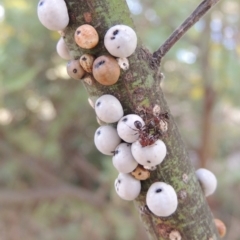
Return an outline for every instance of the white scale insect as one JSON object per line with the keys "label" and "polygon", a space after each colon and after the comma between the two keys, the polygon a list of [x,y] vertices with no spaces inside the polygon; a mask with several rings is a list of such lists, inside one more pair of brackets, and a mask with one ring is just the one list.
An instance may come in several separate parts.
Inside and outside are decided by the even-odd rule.
{"label": "white scale insect", "polygon": [[167,217],[171,215],[176,211],[178,204],[177,194],[172,186],[163,182],[156,182],[152,184],[148,190],[146,198],[146,202],[148,207],[156,216],[163,217]]}
{"label": "white scale insect", "polygon": [[137,36],[135,32],[131,27],[124,25],[115,25],[108,30],[104,38],[104,44],[109,53],[115,57],[124,58],[128,57],[133,54],[136,48],[137,44]]}
{"label": "white scale insect", "polygon": [[115,189],[117,193],[122,199],[126,200],[131,201],[137,198],[140,193],[141,189],[141,185],[140,181],[136,179],[129,174],[120,173],[115,181]]}
{"label": "white scale insect", "polygon": [[38,13],[38,17],[40,21],[44,26],[50,30],[54,30],[56,31],[63,30],[68,25],[69,21],[68,9],[64,0],[40,0],[38,4],[37,13]]}
{"label": "white scale insect", "polygon": [[112,161],[114,166],[119,172],[124,173],[129,173],[133,171],[138,165],[138,163],[137,163],[132,155],[131,150],[131,144],[126,143],[122,143],[118,145],[114,152],[114,157],[113,155]]}
{"label": "white scale insect", "polygon": [[113,155],[114,153],[114,151],[119,144],[120,144],[121,140],[118,135],[116,130],[113,126],[107,125],[105,125],[98,128],[95,133],[94,140],[96,148],[102,153],[106,155]]}
{"label": "white scale insect", "polygon": [[95,111],[98,118],[103,121],[107,123],[113,123],[118,121],[123,115],[123,110],[122,106],[120,102],[117,98],[112,95],[108,94],[105,94],[98,98],[95,104]]}
{"label": "white scale insect", "polygon": [[134,123],[137,121],[138,121],[144,126],[145,124],[142,118],[139,116],[135,114],[130,114],[121,118],[118,123],[117,127],[117,131],[121,139],[122,139],[126,142],[131,143],[136,142],[139,137],[138,129],[136,127]]}

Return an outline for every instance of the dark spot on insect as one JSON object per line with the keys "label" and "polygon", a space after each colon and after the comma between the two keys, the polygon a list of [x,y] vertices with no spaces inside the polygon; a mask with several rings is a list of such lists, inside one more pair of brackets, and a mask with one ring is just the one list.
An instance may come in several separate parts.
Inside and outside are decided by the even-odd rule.
{"label": "dark spot on insect", "polygon": [[105,62],[105,60],[102,60],[96,64],[95,67],[96,68],[97,68],[104,64]]}
{"label": "dark spot on insect", "polygon": [[96,105],[98,108],[101,104],[100,100],[99,103],[98,101]]}
{"label": "dark spot on insect", "polygon": [[77,69],[73,69],[73,73],[77,74],[75,73],[77,73]]}
{"label": "dark spot on insect", "polygon": [[143,174],[141,172],[137,174],[139,175],[139,176]]}
{"label": "dark spot on insect", "polygon": [[101,133],[101,131],[98,131],[97,133],[98,137]]}
{"label": "dark spot on insect", "polygon": [[119,178],[118,181],[119,185],[121,182],[121,180]]}
{"label": "dark spot on insect", "polygon": [[119,49],[121,47],[119,46],[116,48]]}
{"label": "dark spot on insect", "polygon": [[118,193],[119,189],[119,188],[116,189]]}
{"label": "dark spot on insect", "polygon": [[111,37],[111,40],[114,40],[115,38],[116,37]]}
{"label": "dark spot on insect", "polygon": [[111,151],[110,153],[114,155],[115,155],[115,151]]}
{"label": "dark spot on insect", "polygon": [[135,120],[134,125],[137,129],[141,129],[142,127],[142,123],[140,121],[136,121]]}
{"label": "dark spot on insect", "polygon": [[88,59],[85,57],[83,57],[82,60],[85,61]]}
{"label": "dark spot on insect", "polygon": [[162,192],[162,189],[160,188],[158,189],[154,192],[158,193]]}
{"label": "dark spot on insect", "polygon": [[149,160],[147,160],[147,163],[151,163],[151,161]]}
{"label": "dark spot on insect", "polygon": [[128,118],[123,118],[122,120],[123,122],[127,122]]}
{"label": "dark spot on insect", "polygon": [[126,63],[123,63],[123,66],[126,66]]}
{"label": "dark spot on insect", "polygon": [[82,31],[77,31],[77,35],[79,35],[81,32]]}
{"label": "dark spot on insect", "polygon": [[115,30],[113,33],[114,37],[115,36],[119,33],[119,30]]}
{"label": "dark spot on insect", "polygon": [[44,1],[41,1],[39,4],[39,6],[42,6],[44,3]]}
{"label": "dark spot on insect", "polygon": [[114,156],[118,154],[119,152],[119,150],[115,150],[114,152]]}

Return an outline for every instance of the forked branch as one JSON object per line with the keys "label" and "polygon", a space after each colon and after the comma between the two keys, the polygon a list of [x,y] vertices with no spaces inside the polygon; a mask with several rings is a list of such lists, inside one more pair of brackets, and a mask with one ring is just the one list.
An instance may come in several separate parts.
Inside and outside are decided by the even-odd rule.
{"label": "forked branch", "polygon": [[221,0],[204,0],[192,13],[173,33],[170,36],[157,51],[153,53],[153,57],[156,58],[159,63],[161,62],[161,60],[172,47],[188,30],[190,28],[209,10],[217,3]]}

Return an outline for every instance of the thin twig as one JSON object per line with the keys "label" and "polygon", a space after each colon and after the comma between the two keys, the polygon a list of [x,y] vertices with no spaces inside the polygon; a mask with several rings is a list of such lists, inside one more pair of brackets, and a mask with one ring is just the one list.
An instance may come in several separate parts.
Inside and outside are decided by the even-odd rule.
{"label": "thin twig", "polygon": [[164,43],[157,51],[153,53],[153,56],[160,64],[161,60],[172,47],[188,30],[190,28],[210,9],[217,3],[221,0],[204,0],[192,13],[180,26],[176,29]]}

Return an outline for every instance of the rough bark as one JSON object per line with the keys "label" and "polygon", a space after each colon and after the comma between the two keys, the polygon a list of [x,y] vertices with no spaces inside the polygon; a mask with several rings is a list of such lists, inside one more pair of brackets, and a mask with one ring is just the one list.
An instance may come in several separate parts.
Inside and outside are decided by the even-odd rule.
{"label": "rough bark", "polygon": [[[172,117],[170,114],[169,127],[167,134],[161,139],[166,143],[168,152],[167,156],[161,165],[156,170],[152,172],[149,180],[142,182],[142,191],[135,203],[150,239],[165,239],[203,240],[218,239],[211,212],[202,193],[200,186],[194,174],[194,170],[189,161],[187,151]],[[65,0],[68,6],[70,17],[70,23],[65,32],[65,40],[70,50],[73,57],[77,59],[84,53],[90,53],[99,56],[107,53],[102,42],[107,29],[116,24],[125,24],[134,27],[125,0]],[[125,114],[134,113],[138,107],[146,107],[152,109],[155,104],[160,105],[162,112],[169,111],[160,86],[161,80],[161,76],[159,68],[159,63],[148,50],[144,48],[139,39],[137,48],[135,52],[129,59],[130,65],[130,69],[125,72],[122,71],[119,81],[114,86],[103,86],[94,81],[92,85],[83,84],[91,97],[98,97],[106,93],[111,94],[117,97],[123,105]],[[155,216],[145,208],[145,199],[146,193],[150,185],[156,181],[163,181],[173,186],[177,193],[179,203],[177,211],[171,216],[167,218],[160,218]],[[86,23],[95,26],[100,36],[100,43],[92,50],[84,50],[79,48],[74,41],[74,32],[77,27]]]}

